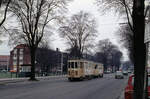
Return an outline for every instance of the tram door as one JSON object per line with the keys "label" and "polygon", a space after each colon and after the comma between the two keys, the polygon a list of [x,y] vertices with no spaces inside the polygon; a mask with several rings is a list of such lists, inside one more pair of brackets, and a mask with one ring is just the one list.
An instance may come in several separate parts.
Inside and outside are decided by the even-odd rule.
{"label": "tram door", "polygon": [[84,75],[84,66],[83,62],[80,62],[80,71],[82,72],[80,72],[83,77]]}

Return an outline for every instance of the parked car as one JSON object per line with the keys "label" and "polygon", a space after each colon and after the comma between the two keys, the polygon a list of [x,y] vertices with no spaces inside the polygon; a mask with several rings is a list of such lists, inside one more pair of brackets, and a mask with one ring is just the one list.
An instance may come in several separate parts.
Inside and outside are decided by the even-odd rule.
{"label": "parked car", "polygon": [[103,73],[107,74],[110,74],[112,72],[108,70]]}
{"label": "parked car", "polygon": [[123,79],[124,77],[122,71],[116,71],[115,78],[116,79]]}
{"label": "parked car", "polygon": [[128,75],[128,72],[124,70],[123,73],[123,75]]}
{"label": "parked car", "polygon": [[128,73],[132,73],[132,71],[130,70],[128,70]]}
{"label": "parked car", "polygon": [[[125,99],[133,99],[133,84],[134,84],[134,75],[130,75],[128,80],[128,85],[125,87],[125,93],[124,93]],[[148,97],[150,97],[150,75],[148,75]],[[148,99],[149,99],[149,98]]]}

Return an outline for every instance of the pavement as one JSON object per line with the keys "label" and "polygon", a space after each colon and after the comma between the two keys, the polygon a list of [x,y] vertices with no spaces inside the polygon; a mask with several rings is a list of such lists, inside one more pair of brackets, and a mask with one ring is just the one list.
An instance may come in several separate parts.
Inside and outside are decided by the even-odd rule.
{"label": "pavement", "polygon": [[[89,80],[80,81],[70,82],[67,80],[66,76],[57,76],[43,77],[37,78],[41,80],[37,82],[29,82],[27,77],[25,80],[24,78],[18,79],[14,79],[11,81],[19,81],[20,79],[20,82],[12,83],[5,83],[4,85],[0,85],[0,99],[10,99],[11,96],[11,99],[124,99],[123,92],[124,94],[124,87],[126,86],[127,82],[127,77],[124,79],[116,79],[114,78],[114,74],[107,74],[102,78],[100,78]],[[0,81],[7,81],[8,79],[3,80],[1,79]]]}
{"label": "pavement", "polygon": [[123,86],[121,94],[119,98],[117,99],[125,99],[124,94],[125,88],[127,84],[128,80],[128,77],[130,76],[126,76],[125,78],[125,82],[122,84],[125,86]]}
{"label": "pavement", "polygon": [[[124,90],[127,84],[128,78],[130,74],[128,76],[124,76],[125,79],[122,85],[124,86],[122,88],[121,86],[121,91],[119,96],[115,98],[118,99],[125,99],[124,96]],[[110,75],[106,77],[108,77],[113,78],[115,74],[108,74]]]}

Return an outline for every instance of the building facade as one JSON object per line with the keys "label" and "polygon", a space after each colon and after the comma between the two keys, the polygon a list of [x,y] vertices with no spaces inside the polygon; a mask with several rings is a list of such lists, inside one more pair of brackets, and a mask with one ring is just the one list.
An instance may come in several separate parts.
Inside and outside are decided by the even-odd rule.
{"label": "building facade", "polygon": [[21,45],[17,45],[10,53],[10,60],[9,65],[11,73],[12,72],[30,72],[31,68],[31,64],[30,59],[31,61],[30,55],[30,51],[27,45],[23,44],[19,44]]}
{"label": "building facade", "polygon": [[9,55],[0,55],[0,71],[8,71],[9,69],[9,65],[8,67],[9,63]]}
{"label": "building facade", "polygon": [[39,48],[38,47],[36,54],[36,71],[37,69],[39,73],[40,72],[43,73],[41,72],[54,73],[59,73],[59,74],[63,72],[63,73],[67,71],[67,65],[68,57],[68,53],[66,53],[59,51],[58,47],[56,50],[49,49]]}
{"label": "building facade", "polygon": [[[38,48],[36,52],[35,67],[35,71],[36,73],[49,72],[55,71],[56,72],[66,72],[67,68],[67,66],[68,54],[66,53],[61,52],[57,49],[55,50],[40,48]],[[21,45],[17,45],[10,53],[10,57],[9,66],[11,72],[30,72],[31,70],[31,64],[30,51],[27,45],[23,44],[19,44]]]}

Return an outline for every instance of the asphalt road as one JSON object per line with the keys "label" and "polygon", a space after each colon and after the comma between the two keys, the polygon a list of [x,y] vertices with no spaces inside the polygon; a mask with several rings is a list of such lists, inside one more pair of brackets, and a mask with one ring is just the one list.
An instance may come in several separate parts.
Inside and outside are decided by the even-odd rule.
{"label": "asphalt road", "polygon": [[119,99],[120,96],[126,84],[127,78],[127,77],[124,79],[114,79],[114,75],[110,74],[108,74],[101,78],[89,80],[80,81],[70,82],[65,77],[49,78],[48,80],[44,80],[35,82],[25,82],[11,83],[3,85],[0,85],[0,99]]}

